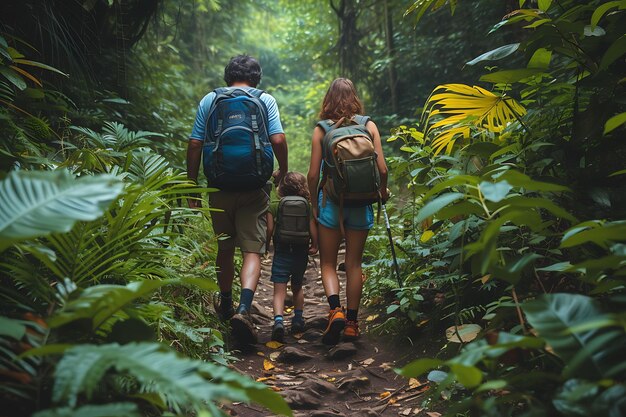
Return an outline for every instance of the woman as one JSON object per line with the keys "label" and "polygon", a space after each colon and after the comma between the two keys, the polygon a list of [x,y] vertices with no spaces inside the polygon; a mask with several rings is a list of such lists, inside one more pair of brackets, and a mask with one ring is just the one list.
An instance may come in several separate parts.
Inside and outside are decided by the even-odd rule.
{"label": "woman", "polygon": [[[312,199],[314,213],[319,225],[318,233],[322,279],[330,309],[327,327],[321,340],[326,344],[337,344],[343,332],[344,340],[354,340],[360,336],[357,318],[363,285],[361,265],[365,242],[369,231],[373,226],[374,215],[372,205],[357,207],[344,207],[340,210],[337,204],[327,198],[322,205],[322,194],[318,187],[321,174],[324,168],[322,164],[324,129],[318,125],[313,132],[310,167],[307,178],[311,196],[319,196]],[[363,114],[363,107],[352,82],[344,78],[338,78],[332,82],[324,98],[320,115],[321,119],[336,122],[343,118],[348,121],[355,116]],[[384,202],[387,198],[387,167],[385,163],[379,132],[375,123],[370,120],[365,124],[372,138],[377,156],[376,162],[380,177],[380,195]],[[339,299],[339,283],[337,273],[337,257],[342,236],[341,229],[345,229],[345,240],[346,244],[345,263],[347,279],[346,297],[347,303],[347,311],[345,315]]]}

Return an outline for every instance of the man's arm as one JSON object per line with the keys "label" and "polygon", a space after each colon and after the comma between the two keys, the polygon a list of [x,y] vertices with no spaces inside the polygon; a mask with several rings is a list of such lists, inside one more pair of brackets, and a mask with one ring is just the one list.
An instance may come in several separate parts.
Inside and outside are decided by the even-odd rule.
{"label": "man's arm", "polygon": [[274,172],[273,176],[276,184],[280,183],[285,174],[288,172],[288,148],[286,138],[284,133],[277,133],[270,136],[270,141],[275,155],[279,165],[279,169]]}
{"label": "man's arm", "polygon": [[[187,158],[187,178],[197,183],[197,181],[201,159],[203,143],[202,141],[194,139],[188,139]],[[198,208],[202,206],[200,200],[193,199],[189,199],[188,202],[190,208]],[[193,197],[199,197],[198,195]]]}

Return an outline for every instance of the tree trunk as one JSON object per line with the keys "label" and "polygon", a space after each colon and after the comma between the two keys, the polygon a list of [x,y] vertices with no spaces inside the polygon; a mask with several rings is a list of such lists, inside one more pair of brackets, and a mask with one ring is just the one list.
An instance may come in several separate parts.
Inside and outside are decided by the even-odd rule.
{"label": "tree trunk", "polygon": [[339,33],[338,42],[336,46],[339,56],[339,67],[340,75],[349,78],[354,82],[358,82],[360,78],[359,67],[359,43],[361,36],[357,28],[358,10],[355,0],[340,0],[339,5],[335,5],[334,1],[330,0],[330,5],[338,17],[339,21]]}
{"label": "tree trunk", "polygon": [[389,60],[388,69],[388,73],[391,107],[393,113],[397,115],[398,109],[397,78],[395,59],[395,53],[394,38],[392,14],[390,13],[388,0],[384,0],[385,33],[387,55]]}

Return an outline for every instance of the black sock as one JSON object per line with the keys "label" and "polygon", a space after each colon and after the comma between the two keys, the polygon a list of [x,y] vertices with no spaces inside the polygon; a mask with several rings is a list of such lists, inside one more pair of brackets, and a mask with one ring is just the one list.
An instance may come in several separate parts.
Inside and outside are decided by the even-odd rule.
{"label": "black sock", "polygon": [[240,306],[245,306],[246,310],[250,310],[254,295],[254,291],[250,289],[246,288],[241,289],[240,302]]}
{"label": "black sock", "polygon": [[346,317],[348,321],[357,321],[358,311],[358,309],[347,309],[347,315]]}
{"label": "black sock", "polygon": [[340,302],[339,295],[335,294],[328,297],[328,302],[330,306],[331,311],[332,310],[340,307]]}

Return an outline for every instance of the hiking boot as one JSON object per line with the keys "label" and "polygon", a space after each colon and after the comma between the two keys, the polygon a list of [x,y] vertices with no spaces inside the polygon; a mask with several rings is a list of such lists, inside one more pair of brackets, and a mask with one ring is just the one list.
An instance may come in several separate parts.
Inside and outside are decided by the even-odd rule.
{"label": "hiking boot", "polygon": [[219,292],[214,294],[213,301],[214,308],[216,313],[219,320],[223,322],[228,320],[232,318],[235,313],[232,303],[232,298],[228,299],[223,298]]}
{"label": "hiking boot", "polygon": [[285,329],[284,324],[282,320],[277,320],[279,321],[275,321],[272,329],[271,340],[279,342],[283,343],[284,339]]}
{"label": "hiking boot", "polygon": [[346,322],[346,323],[344,331],[344,340],[347,341],[353,341],[359,338],[360,336],[360,332],[358,324],[358,322],[350,320]]}
{"label": "hiking boot", "polygon": [[303,333],[305,329],[305,324],[304,320],[292,320],[291,327],[290,332],[291,330],[291,334],[296,334]]}
{"label": "hiking boot", "polygon": [[344,329],[346,320],[345,321],[345,316],[341,307],[339,307],[329,311],[328,324],[326,329],[323,334],[322,339],[322,343],[329,345],[336,345],[339,341],[341,335],[341,331]]}
{"label": "hiking boot", "polygon": [[242,345],[248,345],[257,343],[257,334],[248,309],[243,306],[239,306],[237,310],[230,320],[231,328],[231,333],[236,342]]}

